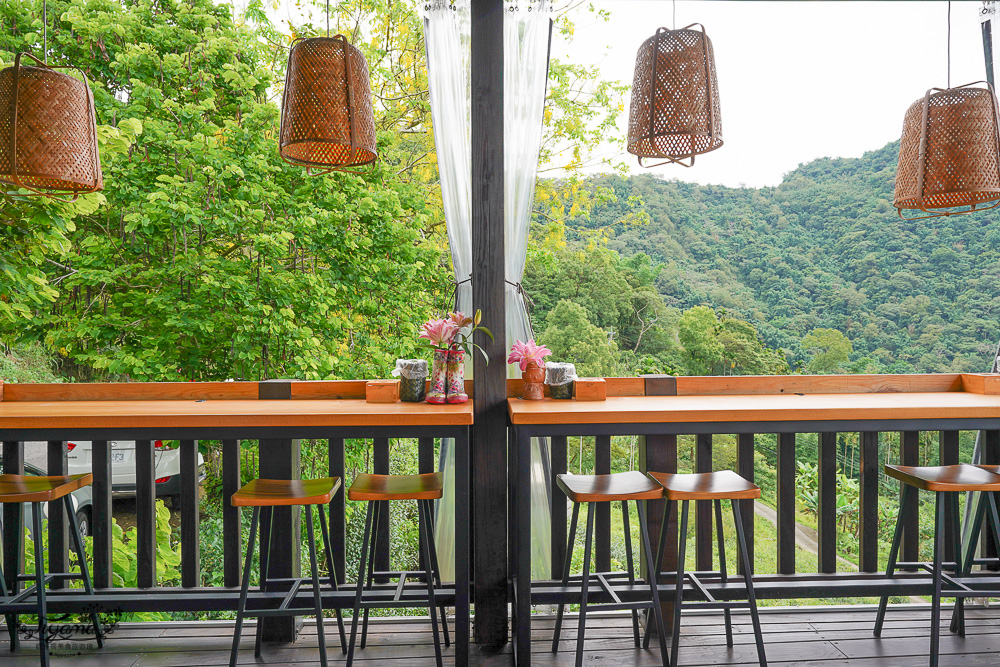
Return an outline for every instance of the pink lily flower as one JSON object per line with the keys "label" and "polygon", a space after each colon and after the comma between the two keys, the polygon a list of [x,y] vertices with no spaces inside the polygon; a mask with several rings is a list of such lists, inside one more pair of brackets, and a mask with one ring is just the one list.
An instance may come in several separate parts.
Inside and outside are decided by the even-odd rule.
{"label": "pink lily flower", "polygon": [[443,319],[432,319],[421,325],[421,333],[418,338],[426,339],[434,346],[439,348],[446,349],[450,346],[454,337],[458,331],[458,327],[451,321]]}
{"label": "pink lily flower", "polygon": [[527,343],[517,340],[512,346],[510,354],[507,361],[509,363],[519,363],[519,366],[522,371],[526,370],[529,363],[534,362],[541,365],[544,357],[553,354],[546,346],[536,344],[535,339],[530,339]]}

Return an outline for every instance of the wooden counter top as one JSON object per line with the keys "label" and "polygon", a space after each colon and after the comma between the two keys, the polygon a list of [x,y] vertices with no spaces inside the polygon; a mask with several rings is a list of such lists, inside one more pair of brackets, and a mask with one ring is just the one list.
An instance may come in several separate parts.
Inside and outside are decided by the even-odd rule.
{"label": "wooden counter top", "polygon": [[44,401],[0,402],[0,429],[73,428],[214,427],[246,426],[251,427],[313,426],[460,426],[473,424],[473,402],[455,405],[431,405],[424,403],[371,404],[362,399],[272,400],[139,400],[117,401]]}
{"label": "wooden counter top", "polygon": [[508,399],[508,411],[513,424],[666,423],[823,421],[842,420],[941,419],[966,418],[1000,418],[1000,395],[977,394],[960,391],[942,392],[745,395],[659,396],[630,396],[610,397],[605,401],[585,401],[545,399],[540,401]]}

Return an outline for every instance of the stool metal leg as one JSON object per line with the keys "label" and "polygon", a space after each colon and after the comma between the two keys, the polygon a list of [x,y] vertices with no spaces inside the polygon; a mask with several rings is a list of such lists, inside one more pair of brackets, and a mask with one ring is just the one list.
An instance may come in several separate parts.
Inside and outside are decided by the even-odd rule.
{"label": "stool metal leg", "polygon": [[49,666],[48,643],[48,630],[45,589],[44,554],[44,548],[42,542],[41,513],[41,503],[31,502],[33,525],[33,535],[35,558],[36,595],[38,614],[39,654],[41,667]]}
{"label": "stool metal leg", "polygon": [[429,513],[426,503],[418,500],[418,528],[424,532],[425,537],[423,541],[424,561],[427,567],[425,571],[425,577],[428,593],[428,607],[433,633],[436,663],[437,667],[443,667],[440,639],[438,629],[437,608],[435,597],[435,588],[429,544],[432,535],[432,531]]}
{"label": "stool metal leg", "polygon": [[938,663],[940,623],[940,609],[942,590],[942,566],[944,545],[945,499],[941,492],[935,494],[935,526],[933,576],[934,588],[932,600],[930,647],[929,656],[929,667],[937,667]]}
{"label": "stool metal leg", "polygon": [[[81,574],[86,594],[93,596],[94,590],[86,559],[83,540],[80,532],[78,520],[70,499],[70,495],[65,495],[64,501],[76,553],[80,564]],[[104,648],[104,636],[100,621],[99,615],[96,610],[91,615],[94,626],[96,641],[98,648]]]}
{"label": "stool metal leg", "polygon": [[[649,581],[651,592],[653,618],[657,628],[661,652],[661,661],[664,667],[668,665],[670,658],[667,650],[664,624],[662,616],[662,611],[656,572],[658,565],[654,563],[648,531],[647,518],[643,501],[635,500],[643,547],[646,557],[648,570],[651,574]],[[679,608],[675,612],[679,619]]]}
{"label": "stool metal leg", "polygon": [[[659,569],[662,563],[663,555],[665,548],[668,529],[668,522],[672,510],[673,500],[665,500],[664,512],[662,517],[660,534],[656,554],[655,567],[650,569],[650,576],[659,584],[660,573]],[[651,636],[651,624],[647,622],[644,634],[643,648],[648,650]]]}
{"label": "stool metal leg", "polygon": [[305,510],[307,526],[308,541],[314,601],[321,667],[327,667],[327,657],[325,639],[321,593],[318,572],[318,562],[316,552],[315,534],[312,517],[312,506],[305,506]]}
{"label": "stool metal leg", "polygon": [[[580,508],[580,503],[574,503],[571,525],[564,564],[562,581],[564,589],[568,587],[572,562],[572,557],[575,540]],[[557,612],[551,652],[556,653],[558,649],[559,640],[565,604],[561,602],[557,608]]]}
{"label": "stool metal leg", "polygon": [[[17,650],[18,639],[17,634],[17,625],[14,614],[5,614],[5,621],[7,626],[9,637],[9,645],[11,653]],[[0,565],[0,597],[6,599],[9,595],[4,576],[2,565]]]}
{"label": "stool metal leg", "polygon": [[367,505],[365,529],[359,561],[359,569],[356,586],[355,604],[353,610],[351,634],[346,661],[347,667],[352,665],[355,645],[356,641],[365,580],[366,560],[369,550],[372,530],[373,508],[375,501],[369,501]]}
{"label": "stool metal leg", "polygon": [[[267,518],[266,522],[267,530],[267,540],[265,545],[262,538],[262,546],[260,564],[260,569],[259,592],[266,592],[269,575],[269,569],[270,555],[273,541],[274,525],[273,517],[274,511],[274,507],[267,507]],[[263,619],[258,617],[256,625],[254,651],[254,657],[259,658],[261,654],[263,627]]]}
{"label": "stool metal leg", "polygon": [[[720,579],[723,584],[728,583],[725,549],[724,534],[722,520],[721,500],[717,499],[714,501],[715,517],[720,567]],[[726,632],[727,647],[733,647],[733,641],[731,611],[727,607],[724,611],[724,616]]]}
{"label": "stool metal leg", "polygon": [[[434,536],[434,527],[436,523],[436,517],[433,508],[433,500],[426,500],[429,527],[428,542],[431,558],[431,567],[434,574],[435,580],[437,586],[442,586],[441,572],[438,560],[437,551]],[[441,616],[441,623],[445,646],[450,647],[451,643],[447,620],[446,608],[442,605],[439,609]]]}
{"label": "stool metal leg", "polygon": [[[740,500],[732,499],[731,502],[737,536],[739,555],[742,561],[750,611],[757,649],[759,665],[763,667],[767,665],[754,587],[751,574],[753,570],[749,557],[744,530],[739,508]],[[750,500],[752,513],[752,505],[754,501]]]}
{"label": "stool metal leg", "polygon": [[[950,519],[953,527],[952,531],[954,543],[953,545],[955,564],[954,576],[961,576],[964,572],[964,564],[962,556],[961,532],[962,528],[959,513],[959,492],[949,493]],[[957,633],[960,637],[965,638],[965,627],[964,598],[958,596],[955,601],[952,623],[949,630]]]}
{"label": "stool metal leg", "polygon": [[[330,585],[334,591],[338,591],[338,585],[335,568],[333,561],[333,553],[329,530],[324,509],[327,506],[321,506],[318,511],[326,555],[327,565],[329,573]],[[347,651],[347,644],[345,626],[341,610],[338,606],[335,611],[340,637],[342,653],[346,655]]]}
{"label": "stool metal leg", "polygon": [[689,507],[690,500],[682,500],[682,514],[680,530],[680,537],[678,551],[678,561],[677,565],[674,613],[674,624],[671,641],[670,658],[671,658],[670,667],[677,667],[683,596],[684,578]]}
{"label": "stool metal leg", "polygon": [[238,604],[237,615],[230,661],[230,667],[236,667],[238,659],[238,652],[245,610],[252,563],[252,557],[258,528],[260,507],[253,507],[250,533],[243,573],[240,596]]}
{"label": "stool metal leg", "polygon": [[595,506],[594,502],[588,502],[587,524],[585,540],[585,550],[583,566],[581,601],[579,613],[579,620],[575,667],[582,667],[586,619],[586,611],[590,574],[591,554],[595,516]]}
{"label": "stool metal leg", "polygon": [[[371,542],[371,548],[369,554],[365,590],[371,590],[374,582],[375,560],[375,555],[377,551],[381,509],[381,503],[386,501],[375,501]],[[367,640],[367,633],[369,622],[369,608],[365,607],[363,611],[363,617],[360,647],[362,649],[366,648]]]}
{"label": "stool metal leg", "polygon": [[[635,577],[630,526],[627,501],[623,500],[621,504],[624,534],[629,580],[630,585],[635,585]],[[640,648],[640,636],[638,610],[633,607],[632,611],[634,642],[636,648]]]}
{"label": "stool metal leg", "polygon": [[[894,574],[904,526],[903,515],[900,511],[897,517],[897,521],[888,559],[886,571],[886,577],[891,578]],[[889,596],[884,594],[880,599],[873,633],[875,637],[880,637],[887,608]],[[900,507],[905,506],[909,497],[916,489],[908,484],[904,484],[902,490],[900,501]]]}

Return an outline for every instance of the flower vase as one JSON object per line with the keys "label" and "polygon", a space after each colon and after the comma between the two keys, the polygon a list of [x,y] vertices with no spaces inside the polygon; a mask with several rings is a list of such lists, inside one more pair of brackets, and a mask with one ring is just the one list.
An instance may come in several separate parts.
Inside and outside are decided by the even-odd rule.
{"label": "flower vase", "polygon": [[464,383],[465,351],[460,349],[453,349],[448,352],[447,373],[447,403],[453,404],[464,403],[468,401],[468,396],[464,390]]}
{"label": "flower vase", "polygon": [[529,363],[522,373],[522,378],[524,382],[523,388],[522,399],[527,400],[539,400],[543,399],[544,395],[543,383],[545,375],[545,371],[544,367],[537,363]]}
{"label": "flower vase", "polygon": [[446,377],[449,351],[445,349],[435,349],[429,390],[426,397],[426,402],[433,404],[445,404],[447,397],[446,388],[447,390]]}

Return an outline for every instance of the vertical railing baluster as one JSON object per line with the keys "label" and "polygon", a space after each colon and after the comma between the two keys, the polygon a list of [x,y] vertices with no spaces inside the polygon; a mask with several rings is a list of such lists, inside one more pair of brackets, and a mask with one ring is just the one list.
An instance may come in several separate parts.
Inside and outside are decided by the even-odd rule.
{"label": "vertical railing baluster", "polygon": [[[919,531],[918,494],[914,493],[909,498],[905,504],[901,505],[900,510],[903,516],[904,531],[902,541],[902,561],[907,562],[919,562]],[[920,466],[919,455],[919,431],[905,431],[900,433],[900,464],[906,466]],[[902,487],[899,494],[902,495]]]}
{"label": "vertical railing baluster", "polygon": [[[713,569],[713,527],[712,500],[701,500],[696,502],[695,540],[696,544],[696,570],[709,571]],[[695,471],[700,473],[705,472],[711,472],[713,465],[713,434],[698,434],[696,438],[695,459]]]}
{"label": "vertical railing baluster", "polygon": [[[50,572],[69,572],[68,527],[68,521],[63,500],[59,500],[48,503],[48,556]],[[48,441],[47,446],[47,464],[46,475],[59,476],[68,475],[68,452],[66,443],[62,441]],[[62,588],[64,581],[57,579],[51,583],[51,588]]]}
{"label": "vertical railing baluster", "polygon": [[[953,465],[959,463],[959,431],[939,431],[939,465]],[[944,534],[945,544],[944,555],[945,561],[954,561],[955,557],[954,550],[954,546],[955,538],[954,534],[955,530],[951,521],[946,521]]]}
{"label": "vertical railing baluster", "polygon": [[818,469],[818,568],[821,573],[836,573],[837,537],[837,475],[838,471],[837,454],[837,433],[824,432],[819,434]]}
{"label": "vertical railing baluster", "polygon": [[868,431],[860,433],[860,460],[859,465],[860,487],[859,503],[860,517],[860,571],[865,572],[874,572],[878,570],[878,490],[880,470],[879,443],[879,432]]}
{"label": "vertical railing baluster", "polygon": [[[9,591],[17,592],[21,589],[17,577],[18,573],[22,571],[24,555],[24,518],[21,504],[13,503],[6,503],[2,506],[3,528],[3,538],[1,546],[4,550],[3,555],[3,570]],[[24,475],[24,451],[23,442],[15,441],[3,441],[3,474]]]}
{"label": "vertical railing baluster", "polygon": [[[418,473],[423,474],[432,473],[436,470],[434,451],[434,438],[418,438]],[[423,531],[419,531],[418,538],[418,556],[420,567],[424,569],[425,565],[424,535]]]}
{"label": "vertical railing baluster", "polygon": [[342,480],[342,491],[333,498],[329,508],[329,529],[331,533],[331,545],[333,553],[334,568],[338,582],[342,584],[346,582],[346,498],[348,483],[345,477],[346,472],[345,443],[344,438],[330,438],[328,443],[329,465],[329,476],[338,477]]}
{"label": "vertical railing baluster", "polygon": [[222,509],[224,561],[223,567],[224,583],[226,587],[240,586],[243,559],[241,509],[232,505],[231,498],[242,485],[241,454],[241,445],[240,440],[222,440],[222,484],[223,488]]}
{"label": "vertical railing baluster", "polygon": [[93,539],[93,580],[95,588],[108,588],[113,586],[112,565],[112,535],[111,456],[110,443],[106,441],[92,441],[93,501],[93,515],[92,519]]}
{"label": "vertical railing baluster", "polygon": [[560,579],[563,575],[564,560],[567,547],[567,504],[565,496],[558,489],[556,485],[556,475],[567,473],[567,436],[552,436],[551,441],[551,477],[552,501],[550,505],[551,539],[551,579]]}
{"label": "vertical railing baluster", "polygon": [[156,516],[155,467],[154,460],[155,454],[153,441],[148,440],[136,440],[135,446],[136,514],[137,540],[137,584],[139,588],[148,588],[156,585]]}
{"label": "vertical railing baluster", "polygon": [[[595,548],[596,560],[596,571],[601,572],[611,571],[611,549],[610,545],[611,525],[611,503],[597,503],[595,520],[596,526],[596,544]],[[595,439],[595,474],[609,474],[611,470],[611,437],[607,435],[597,435]]]}
{"label": "vertical railing baluster", "polygon": [[[755,435],[751,433],[739,433],[738,437],[737,450],[737,473],[751,483],[755,483]],[[753,504],[756,500],[740,504],[741,518],[743,523],[749,562],[751,566],[751,575],[754,568],[754,520],[755,514]],[[736,557],[738,573],[743,573],[742,559]]]}
{"label": "vertical railing baluster", "polygon": [[183,587],[197,587],[201,584],[200,569],[200,542],[199,529],[200,525],[199,498],[198,442],[193,440],[181,440],[180,445],[181,528],[181,575]]}
{"label": "vertical railing baluster", "polygon": [[[1000,465],[1000,431],[994,430],[987,430],[982,432],[983,436],[983,442],[981,462],[988,465]],[[985,520],[983,528],[984,538],[982,544],[982,553],[985,558],[997,558],[1000,551],[997,546],[998,537],[990,527],[991,523]],[[990,563],[986,568],[994,571],[1000,568],[1000,564]]]}
{"label": "vertical railing baluster", "polygon": [[779,433],[778,438],[777,461],[777,525],[778,539],[777,570],[779,574],[795,574],[795,506],[796,450],[796,433]]}
{"label": "vertical railing baluster", "polygon": [[[377,505],[379,513],[378,518],[378,532],[375,543],[375,570],[380,571],[388,571],[390,567],[390,546],[391,542],[389,510],[390,503],[382,502]],[[374,438],[374,445],[373,469],[375,474],[390,474],[389,447],[389,438]]]}

